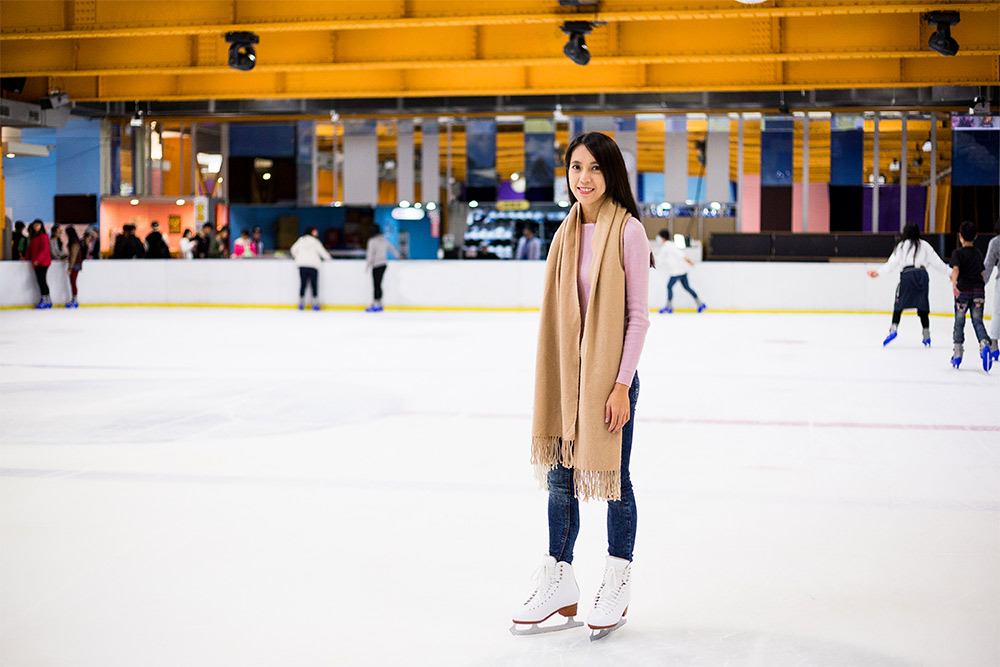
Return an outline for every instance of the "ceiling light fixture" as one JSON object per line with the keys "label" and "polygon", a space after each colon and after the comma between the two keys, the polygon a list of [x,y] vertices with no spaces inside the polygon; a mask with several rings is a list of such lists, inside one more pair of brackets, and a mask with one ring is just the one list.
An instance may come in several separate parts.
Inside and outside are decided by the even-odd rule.
{"label": "ceiling light fixture", "polygon": [[246,31],[232,31],[225,34],[225,41],[230,44],[228,56],[228,64],[230,68],[242,71],[250,71],[256,66],[256,58],[254,45],[259,43],[259,36],[252,32]]}
{"label": "ceiling light fixture", "polygon": [[570,60],[579,65],[587,65],[591,58],[591,55],[585,43],[585,38],[597,24],[585,21],[567,21],[562,24],[561,30],[569,36],[569,39],[564,47],[563,52]]}
{"label": "ceiling light fixture", "polygon": [[950,27],[960,22],[960,13],[956,11],[934,11],[923,14],[922,18],[929,23],[936,26],[936,30],[930,37],[928,41],[928,47],[939,54],[947,56],[955,56],[959,50],[959,46],[956,40],[950,36]]}

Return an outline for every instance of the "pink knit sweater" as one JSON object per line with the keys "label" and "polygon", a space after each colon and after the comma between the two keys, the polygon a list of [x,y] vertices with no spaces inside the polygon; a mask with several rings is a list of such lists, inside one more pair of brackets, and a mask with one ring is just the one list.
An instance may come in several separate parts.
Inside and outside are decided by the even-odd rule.
{"label": "pink knit sweater", "polygon": [[[647,331],[650,325],[649,317],[648,296],[650,246],[643,226],[636,218],[630,218],[626,223],[623,237],[626,289],[625,334],[619,373],[616,382],[630,387],[635,374]],[[583,224],[580,239],[580,260],[578,272],[578,290],[581,312],[581,321],[585,323],[589,299],[590,288],[589,271],[592,258],[591,244],[596,224]]]}

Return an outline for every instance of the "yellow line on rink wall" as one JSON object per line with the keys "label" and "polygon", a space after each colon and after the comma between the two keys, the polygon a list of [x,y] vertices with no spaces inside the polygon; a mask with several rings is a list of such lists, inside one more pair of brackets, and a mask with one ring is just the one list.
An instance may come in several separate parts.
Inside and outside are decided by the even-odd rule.
{"label": "yellow line on rink wall", "polygon": [[[277,304],[217,304],[195,303],[152,303],[144,304],[81,304],[81,308],[202,308],[296,310],[297,305]],[[825,314],[891,315],[891,311],[829,310],[753,309],[708,309],[705,313],[748,314]],[[471,307],[449,306],[388,306],[385,311],[467,312],[539,312],[540,308],[530,307]],[[366,305],[321,305],[321,310],[338,311],[363,311]],[[32,304],[19,306],[0,306],[0,310],[27,310],[36,309]],[[675,309],[674,313],[697,313],[694,308],[688,309]],[[953,313],[932,313],[931,317],[954,317]],[[64,309],[64,305],[53,305],[53,309]],[[992,320],[991,315],[984,314],[984,320]],[[657,309],[650,309],[650,314],[658,314]],[[904,313],[904,316],[911,315],[915,317],[916,313]]]}

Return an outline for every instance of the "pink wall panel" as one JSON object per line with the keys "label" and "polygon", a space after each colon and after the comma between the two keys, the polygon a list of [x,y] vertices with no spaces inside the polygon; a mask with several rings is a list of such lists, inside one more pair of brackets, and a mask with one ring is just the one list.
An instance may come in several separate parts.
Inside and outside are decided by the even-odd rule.
{"label": "pink wall panel", "polygon": [[[809,183],[809,217],[808,232],[825,233],[829,232],[830,226],[829,197],[829,187],[827,183]],[[802,185],[799,181],[793,184],[793,204],[792,232],[802,232]]]}
{"label": "pink wall panel", "polygon": [[743,192],[738,193],[742,210],[742,232],[760,232],[760,178],[759,174],[744,174],[743,179]]}

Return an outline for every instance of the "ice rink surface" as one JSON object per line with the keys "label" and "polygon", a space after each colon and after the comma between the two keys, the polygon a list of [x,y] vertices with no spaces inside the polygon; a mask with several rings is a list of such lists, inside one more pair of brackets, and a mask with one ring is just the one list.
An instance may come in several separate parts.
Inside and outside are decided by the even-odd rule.
{"label": "ice rink surface", "polygon": [[[899,338],[883,350],[886,315],[654,314],[642,359],[632,464],[639,514],[629,623],[609,638],[591,644],[585,628],[521,639],[508,634],[511,612],[533,589],[529,577],[546,549],[546,496],[536,489],[528,459],[537,312],[386,312],[201,309],[84,308],[0,312],[0,664],[6,666],[511,665],[996,666],[1000,660],[1000,367],[987,376],[974,356],[958,372],[949,367],[951,319],[932,317],[933,349],[921,348],[916,317],[904,315]],[[585,609],[598,586],[607,546],[603,504],[585,504],[575,563]]]}

